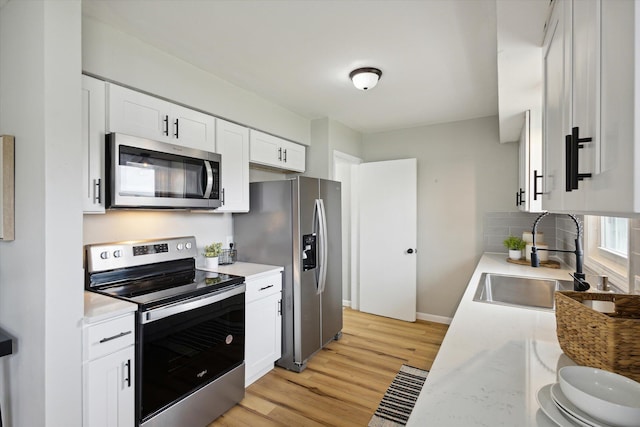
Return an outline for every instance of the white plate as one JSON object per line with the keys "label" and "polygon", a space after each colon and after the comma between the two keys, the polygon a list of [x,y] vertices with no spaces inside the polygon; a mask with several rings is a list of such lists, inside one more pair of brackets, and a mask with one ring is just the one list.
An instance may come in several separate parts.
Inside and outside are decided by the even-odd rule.
{"label": "white plate", "polygon": [[553,401],[570,416],[576,417],[576,422],[581,422],[583,426],[590,427],[608,427],[599,421],[593,418],[578,408],[566,398],[561,389],[559,384],[557,382],[551,386],[550,394]]}
{"label": "white plate", "polygon": [[567,416],[563,415],[551,398],[550,391],[553,384],[548,384],[540,389],[537,394],[537,400],[540,407],[544,414],[559,427],[574,427],[578,424],[572,422],[567,419]]}

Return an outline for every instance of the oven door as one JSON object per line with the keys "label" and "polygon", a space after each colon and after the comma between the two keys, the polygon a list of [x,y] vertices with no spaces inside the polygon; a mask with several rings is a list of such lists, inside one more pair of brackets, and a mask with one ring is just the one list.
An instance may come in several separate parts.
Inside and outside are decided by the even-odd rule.
{"label": "oven door", "polygon": [[139,313],[139,333],[137,383],[139,421],[141,423],[244,363],[245,314],[245,285],[243,284],[222,292]]}
{"label": "oven door", "polygon": [[193,208],[212,209],[220,206],[220,171],[221,155],[214,153],[192,149],[186,147],[115,133],[107,134],[107,200],[109,208]]}

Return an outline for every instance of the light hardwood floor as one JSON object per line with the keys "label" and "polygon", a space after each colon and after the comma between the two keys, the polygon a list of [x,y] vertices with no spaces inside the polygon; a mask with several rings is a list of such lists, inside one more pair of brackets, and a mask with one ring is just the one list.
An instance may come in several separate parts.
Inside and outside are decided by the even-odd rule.
{"label": "light hardwood floor", "polygon": [[247,388],[245,398],[236,406],[212,423],[209,427],[226,426],[366,426],[391,382],[403,363],[429,370],[447,330],[447,325],[423,321],[412,323],[372,315],[345,308],[342,339],[331,343],[312,358],[303,373],[296,373],[277,367]]}

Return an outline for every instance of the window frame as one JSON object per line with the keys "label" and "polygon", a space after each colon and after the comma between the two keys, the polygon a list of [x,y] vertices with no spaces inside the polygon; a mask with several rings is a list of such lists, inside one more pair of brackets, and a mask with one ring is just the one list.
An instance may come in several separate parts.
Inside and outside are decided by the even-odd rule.
{"label": "window frame", "polygon": [[[601,236],[601,216],[594,216],[584,215],[584,245],[585,255],[584,259],[585,267],[599,274],[608,276],[610,283],[624,292],[629,292],[629,243],[630,235],[628,233],[627,246],[627,258],[617,253],[600,246]],[[628,228],[630,234],[631,227],[630,220],[628,220]]]}

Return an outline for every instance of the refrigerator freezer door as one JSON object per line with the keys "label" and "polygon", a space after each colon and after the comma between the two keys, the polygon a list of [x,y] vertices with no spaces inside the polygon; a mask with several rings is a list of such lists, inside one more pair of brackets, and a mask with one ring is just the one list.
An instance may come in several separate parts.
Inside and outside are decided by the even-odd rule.
{"label": "refrigerator freezer door", "polygon": [[342,298],[342,240],[341,217],[341,186],[339,182],[320,180],[320,197],[323,201],[325,208],[327,235],[327,256],[326,265],[327,269],[325,286],[321,298],[322,346],[340,335],[343,325]]}
{"label": "refrigerator freezer door", "polygon": [[[295,364],[302,364],[315,352],[321,348],[321,337],[320,296],[318,292],[317,272],[318,268],[306,271],[298,270],[299,280],[294,279],[294,287],[293,291],[294,301],[294,360]],[[298,177],[297,193],[294,189],[294,207],[297,200],[298,204],[299,214],[298,220],[299,230],[297,238],[302,239],[304,235],[317,232],[317,226],[314,220],[315,201],[318,197],[319,191],[318,179]],[[300,246],[304,243],[300,240]]]}

